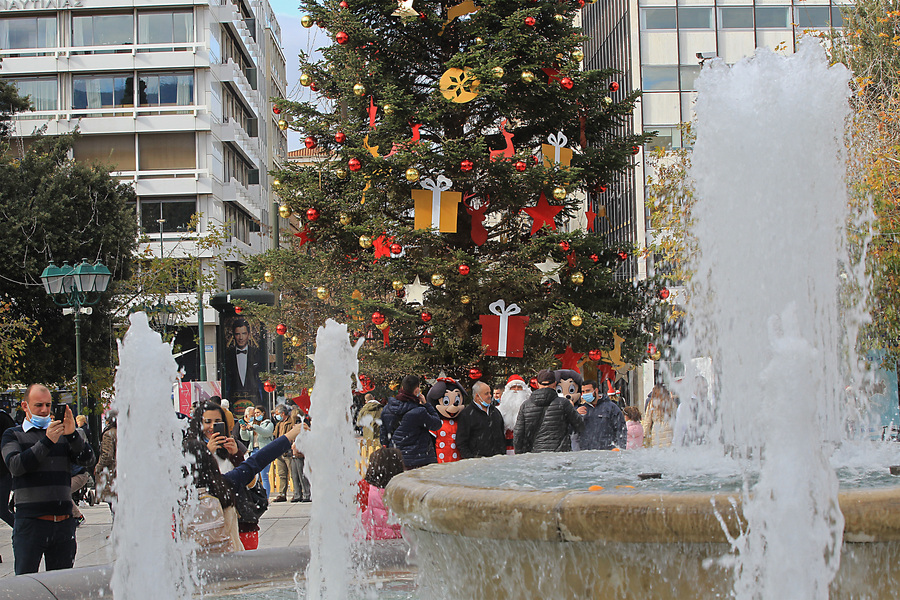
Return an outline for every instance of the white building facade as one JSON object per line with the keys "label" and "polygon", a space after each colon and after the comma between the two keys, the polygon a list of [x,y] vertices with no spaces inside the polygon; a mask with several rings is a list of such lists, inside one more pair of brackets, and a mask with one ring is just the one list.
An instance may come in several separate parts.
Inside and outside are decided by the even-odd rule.
{"label": "white building facade", "polygon": [[[205,269],[216,274],[220,290],[229,290],[239,279],[244,257],[270,249],[278,204],[268,173],[286,157],[287,137],[278,127],[271,99],[285,97],[286,79],[280,29],[268,2],[255,0],[26,0],[0,0],[0,76],[16,83],[21,94],[30,96],[36,110],[16,116],[15,132],[24,146],[37,128],[45,127],[47,136],[80,130],[73,152],[76,160],[108,164],[114,175],[133,184],[138,199],[135,208],[142,230],[151,240],[141,249],[175,258],[198,256],[197,237],[206,235],[214,225],[227,225],[228,235],[224,262],[206,255]],[[204,315],[208,379],[216,379],[215,330],[218,314],[207,306]],[[188,348],[196,332],[196,315],[179,331],[181,348]],[[184,364],[189,379],[196,378],[196,357]],[[175,293],[191,294],[194,282],[186,281]],[[190,221],[193,214],[202,214],[198,228],[191,228]]]}

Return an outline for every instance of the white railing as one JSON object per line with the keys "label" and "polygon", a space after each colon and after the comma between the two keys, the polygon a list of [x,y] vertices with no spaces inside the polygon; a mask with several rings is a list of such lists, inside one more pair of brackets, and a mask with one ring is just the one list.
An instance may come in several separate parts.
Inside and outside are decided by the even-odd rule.
{"label": "white railing", "polygon": [[135,107],[113,107],[55,110],[33,111],[16,114],[16,120],[40,120],[55,121],[85,118],[110,117],[130,117],[134,119],[141,116],[191,115],[195,117],[202,113],[207,112],[208,107],[204,105],[189,105],[185,106],[157,106]]}
{"label": "white railing", "polygon": [[205,42],[175,42],[173,43],[148,44],[105,45],[97,46],[71,46],[47,48],[25,48],[0,50],[0,58],[34,57],[43,56],[50,56],[58,58],[65,58],[75,55],[114,54],[130,54],[135,55],[139,53],[166,51],[190,52],[196,54],[198,50],[206,48]]}
{"label": "white railing", "polygon": [[111,172],[112,176],[117,178],[121,181],[131,180],[135,182],[143,180],[158,179],[192,179],[197,181],[202,177],[209,177],[210,173],[208,169],[176,169],[172,170],[151,170],[129,171],[117,171]]}

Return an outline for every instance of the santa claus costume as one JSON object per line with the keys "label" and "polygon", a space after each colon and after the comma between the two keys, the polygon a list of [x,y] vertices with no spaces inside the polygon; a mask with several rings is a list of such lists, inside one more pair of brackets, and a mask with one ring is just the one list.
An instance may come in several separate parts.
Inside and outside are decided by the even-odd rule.
{"label": "santa claus costume", "polygon": [[521,376],[515,374],[510,376],[505,386],[498,408],[504,419],[505,433],[507,441],[507,454],[514,454],[513,437],[513,433],[518,415],[519,410],[524,402],[531,396],[531,390],[526,384],[524,380]]}

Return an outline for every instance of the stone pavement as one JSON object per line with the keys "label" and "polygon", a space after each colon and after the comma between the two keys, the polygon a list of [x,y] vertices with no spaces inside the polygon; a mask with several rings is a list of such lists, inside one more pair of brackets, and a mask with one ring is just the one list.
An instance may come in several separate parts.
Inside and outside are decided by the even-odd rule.
{"label": "stone pavement", "polygon": [[[274,503],[270,502],[268,509],[260,521],[259,548],[286,547],[308,546],[308,525],[311,503]],[[86,519],[77,532],[78,551],[76,556],[75,567],[83,567],[107,564],[113,562],[112,547],[108,538],[111,530],[111,519],[108,507],[105,503],[92,507],[82,506],[81,509]],[[14,565],[11,539],[12,529],[0,521],[0,577],[14,576]]]}

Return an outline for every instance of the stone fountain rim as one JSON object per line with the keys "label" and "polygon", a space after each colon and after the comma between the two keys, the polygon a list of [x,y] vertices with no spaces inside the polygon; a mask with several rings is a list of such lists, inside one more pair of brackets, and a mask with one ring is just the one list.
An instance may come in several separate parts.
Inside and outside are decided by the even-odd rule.
{"label": "stone fountain rim", "polygon": [[[513,490],[443,482],[440,468],[426,468],[407,472],[392,479],[386,494],[387,503],[407,527],[431,532],[477,538],[565,542],[682,543],[727,543],[747,528],[740,511],[742,492],[650,491],[629,489],[583,490]],[[844,540],[850,542],[877,542],[900,541],[900,486],[839,490],[839,502],[845,521]]]}

